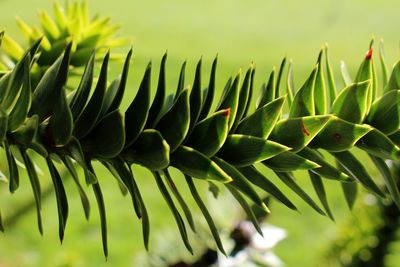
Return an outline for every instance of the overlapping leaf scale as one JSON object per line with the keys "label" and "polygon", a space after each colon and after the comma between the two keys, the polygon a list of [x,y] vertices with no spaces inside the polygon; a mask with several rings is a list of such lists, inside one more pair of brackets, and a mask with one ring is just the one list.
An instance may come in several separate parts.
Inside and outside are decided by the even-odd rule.
{"label": "overlapping leaf scale", "polygon": [[[269,194],[291,209],[297,208],[282,191],[256,168],[259,163],[273,170],[279,178],[301,198],[319,213],[333,217],[323,184],[324,178],[340,181],[343,185],[346,199],[351,207],[354,202],[355,190],[358,182],[378,196],[387,196],[375,179],[369,176],[362,161],[358,160],[349,150],[356,146],[368,153],[381,173],[392,199],[399,204],[399,191],[384,159],[399,160],[400,131],[397,83],[400,73],[396,64],[385,88],[385,94],[375,100],[376,80],[372,58],[372,47],[367,53],[355,78],[345,77],[348,84],[336,97],[336,87],[326,48],[319,53],[317,65],[293,98],[289,95],[279,97],[279,88],[286,60],[282,61],[278,74],[273,70],[254,110],[251,100],[253,94],[255,66],[248,69],[242,82],[240,73],[228,81],[215,112],[210,113],[216,89],[216,58],[213,63],[208,88],[201,88],[202,60],[197,65],[193,86],[185,87],[185,62],[182,67],[175,95],[167,97],[166,78],[166,53],[162,60],[155,98],[151,98],[151,63],[147,66],[139,88],[126,111],[122,114],[120,106],[126,88],[132,90],[126,82],[132,50],[127,55],[121,76],[109,82],[107,72],[110,53],[106,53],[99,74],[94,72],[94,54],[86,60],[87,67],[75,92],[67,96],[63,85],[67,84],[72,45],[63,45],[63,52],[52,64],[39,82],[31,87],[28,64],[35,55],[35,46],[28,50],[15,72],[19,79],[7,74],[0,79],[1,98],[0,139],[8,160],[10,191],[15,193],[19,184],[19,174],[15,159],[21,155],[28,171],[36,203],[39,227],[42,232],[40,186],[29,150],[33,150],[46,159],[56,192],[60,239],[63,238],[68,212],[67,197],[63,187],[64,177],[60,177],[53,159],[58,157],[71,173],[79,191],[86,216],[89,216],[89,204],[84,189],[80,186],[75,170],[76,164],[83,168],[87,184],[92,186],[99,207],[104,253],[108,254],[105,204],[100,187],[91,162],[100,160],[116,177],[123,189],[130,194],[136,215],[142,220],[145,247],[148,248],[149,232],[149,217],[131,167],[136,164],[143,166],[152,172],[159,188],[174,216],[186,247],[191,250],[186,225],[172,199],[161,174],[166,174],[166,182],[183,210],[191,228],[196,229],[190,209],[168,169],[176,168],[185,176],[191,192],[207,221],[218,248],[223,251],[216,225],[197,191],[192,179],[221,181],[238,201],[258,229],[258,224],[245,198],[267,210],[261,194]],[[324,209],[320,208],[295,179],[292,172],[298,170],[308,170],[313,187]],[[329,151],[340,165],[335,166],[321,151]],[[291,68],[287,80],[290,94],[294,88]],[[285,99],[289,106],[289,116],[283,114]],[[328,82],[330,101],[327,101],[325,78]],[[63,25],[63,17],[60,13],[55,23]],[[97,84],[92,89],[93,79],[97,76]],[[10,88],[17,88],[18,92],[9,93]],[[322,71],[325,59],[326,73]],[[254,186],[263,191],[255,191]]]}

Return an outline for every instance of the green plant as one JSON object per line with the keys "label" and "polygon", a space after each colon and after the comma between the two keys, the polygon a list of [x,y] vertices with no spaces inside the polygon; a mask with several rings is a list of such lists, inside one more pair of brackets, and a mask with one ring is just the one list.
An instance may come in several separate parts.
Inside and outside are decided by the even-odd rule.
{"label": "green plant", "polygon": [[[66,1],[65,7],[54,1],[53,8],[54,17],[51,17],[45,10],[39,10],[38,15],[40,22],[40,26],[34,25],[32,26],[17,16],[17,24],[24,38],[25,44],[20,44],[10,36],[5,35],[3,39],[3,50],[0,54],[0,76],[13,68],[22,57],[26,49],[31,46],[40,38],[42,38],[31,72],[35,82],[37,82],[47,69],[63,52],[68,43],[73,42],[69,64],[73,68],[85,66],[91,55],[93,50],[96,49],[98,57],[102,58],[108,49],[125,45],[130,42],[124,37],[118,37],[116,34],[121,26],[110,23],[110,18],[102,16],[98,14],[91,18],[90,17],[86,1]],[[120,55],[114,54],[115,58],[122,58]]]}
{"label": "green plant", "polygon": [[[242,82],[240,72],[227,82],[221,99],[215,111],[211,110],[214,98],[217,58],[213,63],[208,86],[204,90],[201,81],[201,59],[197,65],[195,77],[191,89],[185,87],[185,64],[183,64],[176,92],[166,97],[165,79],[167,54],[162,58],[156,94],[152,102],[150,95],[151,62],[147,67],[137,94],[123,115],[119,109],[124,94],[132,51],[127,55],[121,76],[111,82],[107,83],[107,71],[110,54],[105,54],[96,86],[91,94],[94,73],[95,51],[89,58],[79,84],[67,97],[66,87],[74,42],[68,43],[64,51],[48,68],[36,85],[31,83],[31,67],[37,55],[42,39],[38,39],[24,54],[12,70],[0,78],[0,139],[8,161],[9,190],[14,193],[20,183],[16,160],[22,161],[26,168],[35,198],[39,231],[42,232],[40,183],[33,163],[31,150],[45,159],[52,179],[57,200],[60,240],[62,241],[68,215],[68,203],[62,180],[55,162],[59,162],[69,170],[79,190],[86,216],[89,216],[90,206],[75,169],[77,164],[83,169],[86,182],[93,189],[100,213],[104,254],[108,255],[106,214],[101,187],[91,161],[98,161],[108,168],[123,190],[130,194],[135,212],[142,222],[144,243],[147,249],[150,231],[148,214],[130,166],[137,163],[145,167],[153,174],[161,194],[167,203],[175,219],[185,245],[192,252],[185,223],[170,194],[175,197],[182,209],[190,227],[195,230],[192,215],[168,170],[172,166],[184,175],[191,193],[206,219],[219,250],[224,252],[216,226],[196,188],[193,178],[217,182],[225,186],[237,200],[254,224],[257,230],[261,232],[255,216],[244,196],[264,210],[269,210],[253,186],[269,194],[291,209],[296,210],[295,206],[280,189],[264,176],[254,165],[260,163],[273,170],[284,183],[320,214],[332,217],[325,194],[322,177],[339,181],[343,186],[346,199],[351,207],[354,202],[358,183],[381,198],[390,196],[396,204],[400,203],[398,188],[384,159],[399,160],[399,112],[398,89],[400,63],[396,64],[389,79],[382,52],[380,57],[383,73],[383,87],[378,85],[375,64],[372,57],[372,43],[353,82],[344,67],[342,69],[345,86],[338,95],[326,48],[320,52],[316,66],[302,87],[294,92],[291,65],[288,73],[286,94],[280,97],[280,85],[286,61],[282,61],[279,71],[273,70],[267,83],[262,86],[262,92],[254,112],[250,113],[255,69],[252,65],[246,72]],[[368,153],[382,174],[385,185],[384,190],[371,178],[360,161],[349,150],[356,146]],[[319,207],[295,181],[292,171],[307,170],[323,208]],[[326,160],[321,150],[330,153],[338,163],[338,168]],[[287,117],[282,116],[285,101],[290,109]]]}

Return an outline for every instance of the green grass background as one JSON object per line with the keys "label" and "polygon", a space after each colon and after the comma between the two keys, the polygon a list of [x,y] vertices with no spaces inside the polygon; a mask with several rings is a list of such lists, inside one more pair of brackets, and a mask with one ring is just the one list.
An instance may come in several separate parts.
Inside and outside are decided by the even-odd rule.
{"label": "green grass background", "polygon": [[[167,76],[168,91],[174,92],[180,65],[186,59],[188,63],[188,81],[192,81],[194,68],[198,59],[202,56],[204,65],[203,84],[207,83],[211,60],[218,54],[219,64],[217,83],[219,94],[227,78],[235,73],[241,68],[246,69],[253,61],[256,65],[256,90],[265,81],[272,67],[278,65],[284,55],[294,60],[295,84],[299,86],[313,67],[320,48],[325,42],[329,44],[332,63],[339,83],[339,61],[345,60],[351,73],[355,73],[356,69],[368,47],[371,36],[385,39],[388,63],[393,65],[399,54],[399,32],[400,18],[398,14],[400,4],[397,0],[383,1],[347,1],[343,0],[325,1],[220,0],[186,1],[181,0],[167,1],[135,1],[130,0],[89,1],[91,14],[98,12],[111,18],[122,26],[121,34],[132,37],[134,54],[124,107],[135,94],[146,64],[151,60],[156,71],[162,54],[168,49]],[[42,238],[36,230],[36,217],[33,209],[15,225],[7,227],[5,234],[0,235],[0,267],[38,266],[135,266],[136,258],[144,253],[140,224],[134,215],[129,198],[122,197],[114,180],[101,166],[95,166],[104,190],[108,218],[110,255],[107,264],[102,255],[98,214],[92,197],[92,213],[89,222],[85,221],[76,189],[67,182],[70,205],[70,214],[63,246],[59,246],[56,207],[53,195],[43,204],[43,213],[45,233]],[[270,222],[287,230],[288,238],[278,245],[275,251],[288,266],[320,266],[320,253],[326,249],[341,223],[350,215],[345,206],[338,184],[328,182],[328,194],[337,222],[332,222],[316,214],[294,195],[288,192],[300,209],[301,214],[290,211],[279,204],[274,204]],[[139,167],[134,169],[150,213],[152,242],[154,248],[155,237],[175,224],[150,174]],[[14,17],[18,15],[30,23],[39,23],[36,16],[38,7],[50,10],[53,1],[26,0],[22,1],[0,0],[0,27],[20,40]],[[0,207],[5,218],[16,210],[21,203],[33,198],[27,178],[22,176],[21,187],[13,196],[8,193],[6,184],[0,184]],[[121,64],[115,63],[109,71],[114,78],[122,68]],[[312,189],[306,176],[300,173],[299,181],[305,188]],[[50,179],[45,169],[44,175],[40,177],[44,184],[49,183]],[[4,157],[0,163],[1,170],[6,170]],[[157,71],[153,72],[153,88],[157,77]],[[376,170],[371,170],[372,175],[376,175]],[[181,177],[176,177],[178,185]]]}

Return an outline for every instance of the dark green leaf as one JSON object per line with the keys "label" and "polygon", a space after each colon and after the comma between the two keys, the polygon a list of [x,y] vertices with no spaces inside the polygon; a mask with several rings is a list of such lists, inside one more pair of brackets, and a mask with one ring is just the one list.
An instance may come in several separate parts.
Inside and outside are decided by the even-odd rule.
{"label": "dark green leaf", "polygon": [[217,66],[218,56],[213,61],[211,70],[209,83],[204,100],[201,113],[200,112],[199,120],[202,120],[207,117],[208,114],[211,109],[212,103],[214,98],[215,90],[215,79]]}
{"label": "dark green leaf", "polygon": [[352,210],[358,195],[358,183],[343,183],[341,184],[345,199],[349,209]]}
{"label": "dark green leaf", "polygon": [[328,217],[333,221],[334,221],[334,218],[330,208],[328,202],[327,198],[326,193],[322,179],[320,176],[314,173],[309,171],[309,175],[313,186],[316,193]]}
{"label": "dark green leaf", "polygon": [[235,120],[235,118],[237,114],[239,102],[239,92],[240,94],[239,86],[239,82],[241,74],[240,75],[240,71],[235,78],[234,82],[232,84],[226,92],[226,93],[221,99],[221,103],[218,107],[217,110],[226,109],[230,108],[231,114],[230,112],[229,124],[229,128],[230,130]]}
{"label": "dark green leaf", "polygon": [[284,145],[288,147],[292,148],[292,152],[296,152],[300,150],[309,144],[312,140],[325,126],[331,118],[331,115],[318,115],[316,116],[310,116],[299,118],[293,118],[279,121],[271,134],[270,139],[276,142]]}
{"label": "dark green leaf", "polygon": [[294,171],[299,170],[306,170],[313,169],[321,167],[321,166],[316,163],[312,161],[302,157],[294,153],[289,151],[284,152],[262,162],[262,163],[269,168],[275,171],[282,172]]}
{"label": "dark green leaf", "polygon": [[51,132],[53,136],[54,146],[62,146],[68,143],[68,142],[72,136],[73,126],[73,117],[71,111],[67,102],[65,92],[62,88],[58,97],[55,101],[54,111],[50,119],[49,125],[51,129]]}
{"label": "dark green leaf", "polygon": [[164,103],[166,92],[166,86],[165,67],[167,56],[167,52],[166,52],[163,57],[161,61],[159,77],[157,89],[155,97],[149,111],[149,113],[145,128],[154,128],[159,118],[160,112],[162,111]]}
{"label": "dark green leaf", "polygon": [[335,157],[337,161],[340,165],[347,173],[350,176],[357,180],[364,186],[372,192],[381,197],[384,197],[385,195],[373,180],[360,161],[353,155],[347,151],[343,151],[345,152],[330,153]]}
{"label": "dark green leaf", "polygon": [[265,87],[264,86],[261,94],[258,100],[257,99],[256,109],[258,109],[264,106],[269,103],[275,99],[275,95],[276,77],[276,70],[274,67],[269,77],[268,82]]}
{"label": "dark green leaf", "polygon": [[294,192],[301,198],[311,207],[321,215],[325,215],[325,213],[312,199],[294,180],[294,178],[290,173],[286,172],[275,172],[276,174],[281,180],[283,182]]}
{"label": "dark green leaf", "polygon": [[358,141],[357,146],[362,149],[373,155],[384,158],[389,159],[398,160],[400,157],[400,148],[394,143],[384,134],[377,129],[373,129],[373,130],[369,132],[363,137]]}
{"label": "dark green leaf", "polygon": [[248,218],[247,219],[251,221],[258,233],[262,236],[263,236],[263,234],[258,221],[254,213],[249,205],[236,188],[228,184],[227,183],[227,187],[229,191],[230,191],[232,195],[238,202],[246,214]]}
{"label": "dark green leaf", "polygon": [[6,155],[8,164],[9,176],[9,189],[11,193],[14,193],[17,188],[18,190],[19,184],[19,175],[18,170],[15,159],[12,153],[9,145],[6,139],[3,144],[4,144],[4,148]]}
{"label": "dark green leaf", "polygon": [[210,157],[217,153],[224,143],[228,134],[228,124],[230,112],[231,110],[227,109],[216,112],[207,118],[199,122],[194,128],[186,144],[191,147],[192,147],[207,156]]}
{"label": "dark green leaf", "polygon": [[153,172],[156,181],[159,189],[162,194],[172,213],[176,222],[181,235],[181,236],[186,248],[188,249],[191,254],[193,254],[193,250],[190,244],[184,222],[175,205],[165,186],[159,173],[155,172]]}
{"label": "dark green leaf", "polygon": [[175,167],[185,174],[195,178],[201,179],[214,180],[220,181],[226,183],[232,181],[232,178],[215,163],[203,154],[192,148],[185,146],[180,146],[171,156],[171,166]]}
{"label": "dark green leaf", "polygon": [[103,195],[99,183],[94,183],[96,184],[92,184],[93,191],[97,202],[101,225],[101,234],[102,236],[103,252],[107,260],[108,255],[108,251],[107,230],[106,212]]}
{"label": "dark green leaf", "polygon": [[36,209],[37,217],[38,229],[41,235],[43,234],[43,230],[41,214],[41,190],[39,181],[34,165],[32,161],[24,149],[20,149],[20,152],[22,156],[30,181],[34,196],[35,200]]}
{"label": "dark green leaf", "polygon": [[89,96],[91,87],[92,86],[93,76],[94,63],[95,57],[95,51],[93,51],[88,62],[87,61],[86,66],[78,87],[70,103],[70,106],[72,114],[74,119],[77,119],[83,110],[85,106]]}
{"label": "dark green leaf", "polygon": [[125,133],[123,120],[119,110],[115,110],[107,115],[101,119],[88,136],[84,138],[81,142],[84,151],[94,156],[102,158],[111,158],[117,156],[121,152],[124,147],[125,139]]}
{"label": "dark green leaf", "polygon": [[308,78],[300,89],[299,89],[294,97],[293,102],[290,109],[289,116],[291,118],[302,117],[307,116],[311,116],[315,115],[314,94],[315,82],[318,66],[314,68],[314,69]]}
{"label": "dark green leaf", "polygon": [[328,179],[338,180],[342,182],[354,182],[354,179],[351,178],[346,174],[342,172],[333,166],[324,159],[321,154],[320,154],[315,150],[305,147],[304,149],[298,152],[298,154],[305,158],[306,158],[320,165],[320,167],[318,168],[311,169],[310,171],[315,173],[316,174]]}
{"label": "dark green leaf", "polygon": [[138,91],[134,99],[130,105],[125,113],[125,128],[126,142],[125,147],[127,147],[134,143],[137,138],[142,131],[145,125],[147,119],[150,106],[150,96],[151,68],[151,63],[149,63],[147,67],[143,78]]}
{"label": "dark green leaf", "polygon": [[252,183],[270,194],[284,205],[293,210],[297,210],[296,206],[286,197],[282,191],[269,180],[253,166],[249,166],[247,167],[239,168],[239,171]]}
{"label": "dark green leaf", "polygon": [[400,207],[400,194],[397,183],[397,177],[394,177],[389,167],[385,162],[383,159],[370,155],[370,157],[381,174],[381,175],[390,194],[392,199],[397,206]]}
{"label": "dark green leaf", "polygon": [[284,152],[290,149],[290,148],[275,142],[256,137],[251,136],[234,134],[227,137],[226,141],[223,146],[218,153],[218,156],[222,158],[232,164],[236,166],[247,166],[267,159]]}
{"label": "dark green leaf", "polygon": [[151,170],[161,170],[169,166],[169,160],[170,148],[167,142],[163,139],[162,135],[158,131],[151,129],[146,129],[140,134],[135,143],[123,152],[124,157],[130,164],[134,163],[142,165]]}
{"label": "dark green leaf", "polygon": [[212,218],[212,217],[207,209],[198,192],[191,177],[185,175],[185,178],[190,190],[191,194],[201,211],[210,229],[212,235],[220,252],[222,252],[225,256],[226,254],[222,242],[220,238],[219,233]]}
{"label": "dark green leaf", "polygon": [[176,100],[183,90],[185,86],[185,75],[186,65],[186,61],[182,64],[181,68],[178,82],[177,89],[175,95],[175,100]]}
{"label": "dark green leaf", "polygon": [[83,111],[77,119],[74,126],[74,130],[73,134],[79,139],[85,137],[93,128],[95,126],[100,114],[103,103],[107,82],[107,74],[108,64],[110,55],[109,51],[105,56],[102,64],[100,73],[98,81],[96,87],[92,96],[88,103]]}
{"label": "dark green leaf", "polygon": [[260,107],[252,114],[243,119],[240,123],[235,132],[235,133],[240,134],[253,136],[258,137],[265,139],[269,136],[274,127],[281,115],[282,110],[284,102],[287,97],[283,96],[264,105],[265,106]]}
{"label": "dark green leaf", "polygon": [[164,172],[166,179],[167,183],[169,187],[182,209],[190,226],[194,233],[195,232],[196,232],[195,228],[195,224],[190,209],[187,205],[185,201],[179,191],[172,179],[168,170],[169,169],[165,169]]}
{"label": "dark green leaf", "polygon": [[90,214],[90,203],[86,193],[81,184],[79,181],[79,178],[72,161],[68,156],[66,156],[61,158],[64,164],[68,170],[73,179],[75,184],[77,187],[80,197],[83,209],[84,209],[85,217],[88,221]]}
{"label": "dark green leaf", "polygon": [[250,88],[251,75],[253,71],[253,66],[251,66],[247,71],[240,90],[239,94],[239,98],[237,111],[233,125],[231,131],[234,132],[241,119],[242,119],[245,111],[248,100]]}
{"label": "dark green leaf", "polygon": [[6,136],[8,128],[8,120],[9,120],[7,112],[1,107],[0,108],[0,143],[4,141],[6,138]]}
{"label": "dark green leaf", "polygon": [[366,119],[367,123],[373,126],[379,130],[386,134],[392,134],[397,131],[400,127],[400,90],[390,90],[381,97],[381,98],[374,102]]}
{"label": "dark green leaf", "polygon": [[58,214],[59,226],[59,237],[61,244],[62,242],[64,237],[64,233],[67,221],[68,215],[68,203],[66,193],[59,173],[55,167],[50,157],[46,157],[46,161],[49,169],[53,184],[55,192],[56,197]]}
{"label": "dark green leaf", "polygon": [[29,115],[37,114],[39,116],[39,120],[42,121],[52,113],[55,104],[54,99],[56,99],[63,87],[66,83],[68,74],[70,51],[71,52],[72,43],[69,43],[63,54],[48,69],[44,75],[41,79],[34,91],[32,97],[32,103]]}
{"label": "dark green leaf", "polygon": [[24,65],[23,80],[23,85],[20,93],[18,99],[9,115],[8,127],[8,131],[11,132],[15,130],[24,122],[26,118],[31,105],[31,94],[30,69],[30,56],[25,61]]}
{"label": "dark green leaf", "polygon": [[183,142],[189,129],[190,120],[191,120],[190,116],[189,91],[185,89],[181,94],[170,110],[160,119],[155,128],[161,133],[163,137],[168,143],[172,152]]}
{"label": "dark green leaf", "polygon": [[200,59],[196,67],[195,77],[194,80],[192,89],[190,93],[190,127],[188,128],[192,129],[197,122],[201,112],[203,101],[202,97],[201,84],[201,71],[202,59]]}
{"label": "dark green leaf", "polygon": [[116,84],[118,84],[118,86],[110,86],[107,91],[105,97],[105,102],[103,103],[102,110],[102,115],[104,115],[114,111],[118,109],[121,103],[125,90],[128,75],[131,56],[132,54],[132,50],[131,48],[127,55],[125,61],[122,74],[120,78]]}
{"label": "dark green leaf", "polygon": [[234,187],[240,191],[250,199],[257,205],[267,212],[269,212],[269,210],[249,182],[248,182],[246,177],[237,169],[233,166],[221,159],[217,157],[213,157],[213,161],[217,163],[219,167],[229,175],[233,180],[228,185]]}

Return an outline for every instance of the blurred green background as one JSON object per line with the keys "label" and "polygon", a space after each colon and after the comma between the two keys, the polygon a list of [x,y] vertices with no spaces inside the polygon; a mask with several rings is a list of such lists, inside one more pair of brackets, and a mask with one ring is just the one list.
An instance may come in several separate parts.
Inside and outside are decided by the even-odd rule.
{"label": "blurred green background", "polygon": [[[167,74],[167,85],[170,92],[175,91],[180,65],[186,59],[188,63],[188,81],[192,81],[195,64],[202,56],[204,65],[203,84],[207,83],[211,62],[217,53],[220,61],[217,75],[218,97],[226,80],[241,68],[247,68],[253,61],[256,65],[256,90],[266,79],[273,66],[277,66],[285,55],[294,62],[295,83],[298,87],[312,69],[321,46],[328,43],[337,80],[340,85],[339,72],[340,60],[345,60],[350,71],[353,75],[368,47],[372,35],[377,39],[384,38],[389,66],[399,57],[399,47],[400,3],[396,0],[380,2],[372,0],[347,1],[343,0],[325,1],[220,0],[186,1],[182,0],[160,1],[151,0],[145,1],[128,0],[98,1],[88,1],[91,15],[97,13],[110,16],[112,20],[122,26],[121,35],[131,37],[134,53],[124,108],[135,93],[147,62],[151,59],[156,70],[164,52],[168,49]],[[92,197],[92,211],[90,221],[85,221],[77,192],[71,183],[67,183],[70,206],[70,214],[63,246],[58,245],[56,204],[52,195],[43,205],[43,213],[45,233],[42,238],[37,231],[35,213],[33,208],[14,225],[7,227],[5,234],[0,235],[0,267],[33,266],[135,266],[136,258],[144,253],[140,224],[133,212],[130,200],[121,196],[117,184],[103,167],[95,165],[104,191],[108,218],[110,255],[107,264],[102,254],[98,214]],[[352,215],[347,211],[339,185],[328,182],[328,194],[337,223],[318,215],[292,194],[287,193],[299,207],[301,214],[288,210],[278,203],[274,204],[270,223],[288,230],[288,237],[274,249],[278,256],[289,266],[320,266],[321,252],[326,250],[342,222]],[[149,210],[152,229],[151,245],[154,249],[156,236],[164,230],[172,228],[178,234],[175,224],[150,174],[138,166],[134,170]],[[42,8],[51,12],[52,1],[26,0],[22,1],[0,0],[0,27],[17,39],[21,39],[14,18],[18,15],[28,22],[38,24],[37,9]],[[11,196],[7,191],[7,185],[0,183],[0,207],[5,218],[27,201],[33,198],[27,178],[22,177],[20,190]],[[110,69],[110,77],[114,77],[121,71],[122,63],[114,63]],[[299,181],[307,190],[312,188],[305,175],[299,173]],[[40,177],[44,185],[51,180],[44,169],[44,174]],[[0,168],[6,171],[6,161],[1,158]],[[157,72],[153,71],[153,88],[157,78]],[[376,170],[371,170],[371,175],[377,175]],[[122,52],[129,51],[127,46]]]}

